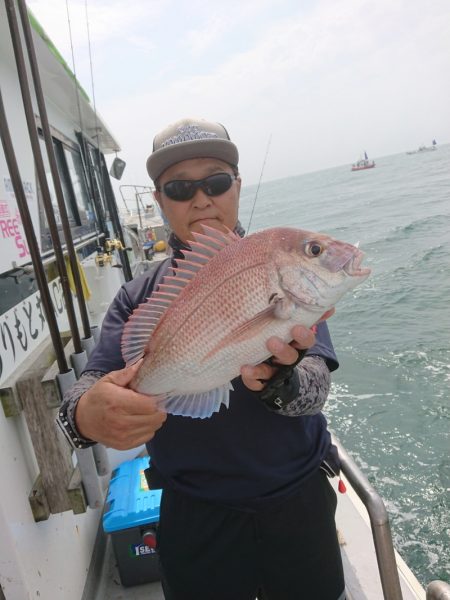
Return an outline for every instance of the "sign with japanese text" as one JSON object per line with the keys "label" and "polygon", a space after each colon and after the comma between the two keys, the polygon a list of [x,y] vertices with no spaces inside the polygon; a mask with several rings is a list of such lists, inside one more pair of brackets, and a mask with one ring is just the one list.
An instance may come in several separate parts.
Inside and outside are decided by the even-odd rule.
{"label": "sign with japanese text", "polygon": [[[31,352],[49,335],[49,331],[39,291],[30,296],[0,316],[0,385],[14,372]],[[59,277],[49,283],[49,289],[60,331],[67,331],[68,327],[66,310],[62,288]]]}

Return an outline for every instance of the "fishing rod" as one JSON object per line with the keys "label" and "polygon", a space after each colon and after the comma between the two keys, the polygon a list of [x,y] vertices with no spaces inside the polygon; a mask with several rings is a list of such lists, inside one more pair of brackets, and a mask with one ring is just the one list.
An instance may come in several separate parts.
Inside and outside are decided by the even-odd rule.
{"label": "fishing rod", "polygon": [[14,0],[5,0],[10,31],[16,62],[20,86],[29,135],[45,212],[52,241],[55,258],[59,274],[69,322],[75,353],[80,357],[84,352],[82,348],[65,262],[48,184],[36,126],[30,90],[22,46],[15,9]]}
{"label": "fishing rod", "polygon": [[[62,393],[74,384],[76,380],[74,369],[69,369],[57,323],[56,312],[52,302],[43,265],[40,256],[40,252],[33,225],[16,158],[8,124],[0,87],[0,136],[11,181],[30,253],[44,313],[48,325],[52,343],[55,353],[59,371],[56,376],[56,380]],[[98,478],[94,455],[91,448],[77,451],[77,457],[84,484],[89,505],[93,508],[100,506],[103,499],[101,486]]]}
{"label": "fishing rod", "polygon": [[[91,167],[92,160],[91,160],[84,133],[83,121],[80,103],[79,86],[77,78],[73,44],[72,33],[68,0],[66,0],[66,10],[68,23],[69,37],[71,49],[73,79],[77,109],[78,113],[80,131],[74,131],[81,150],[81,157],[83,168],[88,184],[88,192],[95,216],[95,220],[99,225],[104,237],[110,237],[110,235],[105,221],[103,208],[97,198],[99,198],[98,188],[95,181],[92,171],[94,166]],[[97,247],[100,246],[99,236],[97,234]],[[98,234],[97,227],[95,232]]]}
{"label": "fishing rod", "polygon": [[[36,127],[30,91],[15,8],[13,0],[5,0],[5,3],[18,73],[27,124],[46,216],[52,240],[55,257],[60,277],[75,353],[70,356],[74,369],[68,369],[67,363],[52,304],[47,307],[46,314],[59,369],[56,379],[61,397],[74,384],[87,362],[87,353],[82,347],[76,319],[68,277],[47,180]],[[92,448],[76,450],[77,460],[80,470],[88,504],[92,509],[100,506],[103,501],[103,493]],[[16,164],[15,178],[19,180],[19,186],[16,194],[23,194],[25,209],[23,220],[28,222],[27,231],[30,238],[30,245],[33,249],[33,264],[38,275],[38,284],[42,294],[49,294],[45,273],[40,259],[39,250],[24,193]],[[14,172],[14,163],[10,166]],[[12,145],[8,149],[11,154]],[[1,116],[2,124],[5,119]],[[102,459],[102,466],[106,463]]]}
{"label": "fishing rod", "polygon": [[[63,232],[74,282],[84,334],[83,340],[79,339],[78,327],[72,305],[74,324],[74,330],[71,329],[75,352],[71,357],[76,375],[80,376],[87,362],[87,356],[93,350],[95,343],[91,329],[83,291],[77,257],[74,245],[60,178],[57,166],[38,65],[25,0],[17,0],[23,29],[39,112],[41,124],[62,224]],[[109,460],[103,445],[98,445],[95,449],[77,450],[77,457],[84,484],[89,505],[93,507],[99,506],[102,502],[103,497],[100,483],[97,475],[106,475],[110,470]],[[65,275],[67,281],[67,293],[72,303],[72,294],[68,282],[66,265],[61,247],[59,247],[59,258],[63,271],[59,270],[61,281]],[[57,230],[57,241],[60,242]],[[67,391],[67,385],[62,392]]]}
{"label": "fishing rod", "polygon": [[106,201],[114,231],[114,235],[120,242],[121,247],[118,248],[119,255],[125,279],[128,282],[133,278],[128,255],[125,248],[123,232],[118,213],[117,207],[111,182],[109,178],[105,160],[100,151],[98,119],[96,104],[94,82],[93,65],[91,47],[89,21],[87,0],[85,0],[85,14],[88,44],[90,68],[92,94],[95,124],[95,129],[97,144],[97,155],[98,165],[101,171],[101,180],[103,188],[103,193]]}
{"label": "fishing rod", "polygon": [[250,228],[258,195],[262,178],[267,158],[271,141],[272,135],[273,134],[270,134],[263,163],[257,188],[254,199],[251,213],[246,233],[249,234],[250,230]]}
{"label": "fishing rod", "polygon": [[46,279],[44,268],[41,261],[39,248],[35,234],[27,201],[22,182],[8,125],[2,94],[0,88],[0,135],[8,169],[28,245],[46,320],[55,352],[59,371],[61,375],[73,373],[68,367],[61,338],[59,332],[56,316],[56,312],[53,305]]}
{"label": "fishing rod", "polygon": [[77,257],[74,245],[60,178],[58,171],[42,87],[41,81],[26,5],[24,0],[18,0],[18,4],[33,80],[42,128],[59,210],[69,262],[72,273],[85,339],[81,343],[81,347],[90,346],[91,329],[82,286]]}

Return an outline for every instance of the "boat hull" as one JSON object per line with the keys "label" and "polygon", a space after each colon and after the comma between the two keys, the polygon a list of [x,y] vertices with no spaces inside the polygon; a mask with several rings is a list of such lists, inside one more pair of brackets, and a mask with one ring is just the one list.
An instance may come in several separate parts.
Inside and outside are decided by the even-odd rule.
{"label": "boat hull", "polygon": [[354,165],[351,167],[351,171],[358,171],[363,170],[370,169],[375,167],[375,163],[372,163],[368,165],[358,166]]}

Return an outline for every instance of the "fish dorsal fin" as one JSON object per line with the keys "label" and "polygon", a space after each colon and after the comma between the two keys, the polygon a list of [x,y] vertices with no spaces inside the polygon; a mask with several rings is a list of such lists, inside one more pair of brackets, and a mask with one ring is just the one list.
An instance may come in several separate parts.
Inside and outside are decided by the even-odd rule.
{"label": "fish dorsal fin", "polygon": [[[225,233],[208,226],[202,225],[204,233],[191,232],[195,240],[189,242],[190,249],[183,249],[184,258],[177,260],[177,267],[174,268],[175,279],[178,279],[180,287],[186,285],[204,266],[222,250],[229,245],[240,240],[241,238],[228,229]],[[169,280],[168,284],[173,284],[173,280]]]}
{"label": "fish dorsal fin", "polygon": [[203,233],[192,232],[195,241],[213,250],[219,251],[223,248],[241,239],[240,237],[229,229],[225,232],[223,232],[208,226],[202,224]]}
{"label": "fish dorsal fin", "polygon": [[133,364],[143,356],[150,337],[170,303],[164,296],[158,297],[156,292],[146,302],[139,305],[134,311],[125,325],[122,337],[121,344],[122,355],[127,367]]}
{"label": "fish dorsal fin", "polygon": [[[184,258],[178,264],[178,268],[184,269],[187,268],[192,271],[197,272],[223,249],[227,246],[241,239],[240,237],[228,229],[225,233],[208,226],[202,225],[203,233],[191,232],[195,241],[189,241],[190,249],[183,250]],[[177,268],[175,271],[178,274]]]}
{"label": "fish dorsal fin", "polygon": [[204,233],[197,233],[193,232],[194,237],[199,237],[203,239],[207,238],[221,244],[222,248],[223,247],[240,240],[241,237],[225,226],[226,231],[224,232],[209,226],[202,224],[202,228]]}
{"label": "fish dorsal fin", "polygon": [[194,277],[197,272],[224,248],[230,244],[241,239],[230,230],[224,233],[207,226],[202,226],[204,233],[193,233],[194,241],[190,242],[190,249],[183,250],[185,257],[177,261],[177,267],[173,269],[171,273],[163,277],[161,282],[145,303],[140,304],[134,311],[125,325],[121,343],[122,355],[127,367],[131,365],[144,356],[149,340],[162,316]]}

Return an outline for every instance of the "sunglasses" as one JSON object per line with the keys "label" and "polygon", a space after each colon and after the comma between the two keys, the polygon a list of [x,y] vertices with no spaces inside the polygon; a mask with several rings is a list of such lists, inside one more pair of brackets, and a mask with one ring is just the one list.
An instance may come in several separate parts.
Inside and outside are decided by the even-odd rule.
{"label": "sunglasses", "polygon": [[174,180],[166,183],[161,187],[165,195],[172,200],[181,202],[191,200],[199,188],[207,195],[213,197],[221,195],[228,191],[231,187],[233,182],[238,177],[227,173],[218,173],[199,180]]}

